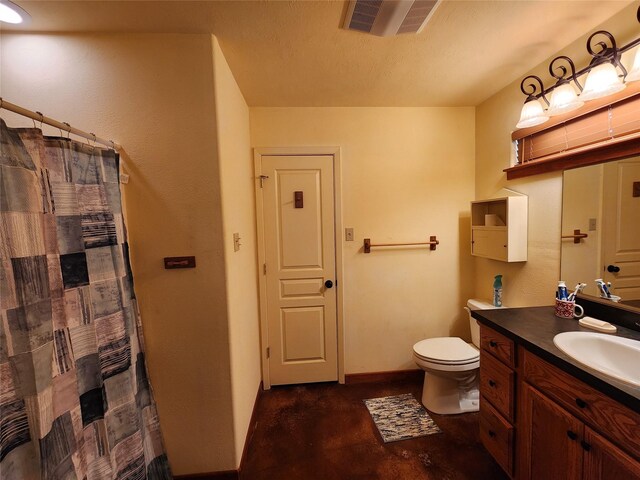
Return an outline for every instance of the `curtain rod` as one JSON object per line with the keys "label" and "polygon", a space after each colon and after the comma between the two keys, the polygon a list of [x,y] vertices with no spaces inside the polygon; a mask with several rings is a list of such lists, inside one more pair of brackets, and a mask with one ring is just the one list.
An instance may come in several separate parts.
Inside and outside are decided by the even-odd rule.
{"label": "curtain rod", "polygon": [[121,150],[122,146],[110,140],[108,140],[98,137],[92,133],[88,133],[73,127],[65,122],[61,122],[45,116],[39,112],[34,112],[9,102],[0,97],[0,109],[4,109],[32,119],[38,121],[42,124],[46,124],[92,141],[106,146],[115,150]]}

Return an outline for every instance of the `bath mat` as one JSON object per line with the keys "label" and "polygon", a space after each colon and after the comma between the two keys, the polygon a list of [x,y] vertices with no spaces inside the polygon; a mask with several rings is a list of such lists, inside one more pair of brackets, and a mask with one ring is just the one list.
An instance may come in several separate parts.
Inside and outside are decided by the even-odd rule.
{"label": "bath mat", "polygon": [[406,394],[363,400],[385,443],[419,437],[442,432],[429,415],[423,406],[410,394]]}

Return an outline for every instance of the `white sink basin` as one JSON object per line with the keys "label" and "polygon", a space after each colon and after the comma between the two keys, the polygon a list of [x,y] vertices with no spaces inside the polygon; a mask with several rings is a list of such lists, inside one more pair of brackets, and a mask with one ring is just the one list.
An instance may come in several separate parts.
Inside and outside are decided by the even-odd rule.
{"label": "white sink basin", "polygon": [[600,333],[582,332],[564,332],[555,336],[553,340],[555,345],[566,354],[579,362],[600,372],[632,385],[640,386],[640,341]]}

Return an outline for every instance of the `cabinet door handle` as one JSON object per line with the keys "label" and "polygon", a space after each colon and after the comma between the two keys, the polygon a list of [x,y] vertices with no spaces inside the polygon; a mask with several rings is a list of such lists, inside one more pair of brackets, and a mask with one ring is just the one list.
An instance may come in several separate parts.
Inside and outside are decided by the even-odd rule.
{"label": "cabinet door handle", "polygon": [[497,342],[496,342],[492,340],[491,341],[490,339],[489,344],[491,347],[495,347],[497,346]]}
{"label": "cabinet door handle", "polygon": [[567,434],[570,440],[576,440],[578,436],[576,433],[568,429]]}
{"label": "cabinet door handle", "polygon": [[488,434],[491,438],[495,438],[496,437],[496,433],[494,431],[490,430],[489,429]]}
{"label": "cabinet door handle", "polygon": [[578,397],[575,401],[576,405],[580,408],[584,408],[588,405],[587,404],[585,401]]}
{"label": "cabinet door handle", "polygon": [[493,387],[497,386],[496,385],[495,381],[494,381],[490,379],[488,382],[489,386]]}
{"label": "cabinet door handle", "polygon": [[586,451],[590,451],[591,447],[591,445],[585,441],[583,440],[582,439],[581,444],[582,448]]}

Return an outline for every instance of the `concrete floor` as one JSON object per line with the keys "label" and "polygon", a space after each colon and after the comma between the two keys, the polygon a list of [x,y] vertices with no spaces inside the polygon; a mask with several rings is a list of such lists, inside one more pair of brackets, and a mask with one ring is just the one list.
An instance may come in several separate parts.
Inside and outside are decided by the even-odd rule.
{"label": "concrete floor", "polygon": [[479,438],[477,413],[449,416],[431,415],[444,433],[384,444],[362,400],[411,392],[420,401],[422,386],[422,375],[417,375],[412,379],[393,382],[344,385],[328,383],[279,387],[263,392],[257,406],[257,426],[249,442],[247,454],[240,473],[240,480],[350,479],[473,480],[504,480],[508,478],[481,445]]}

